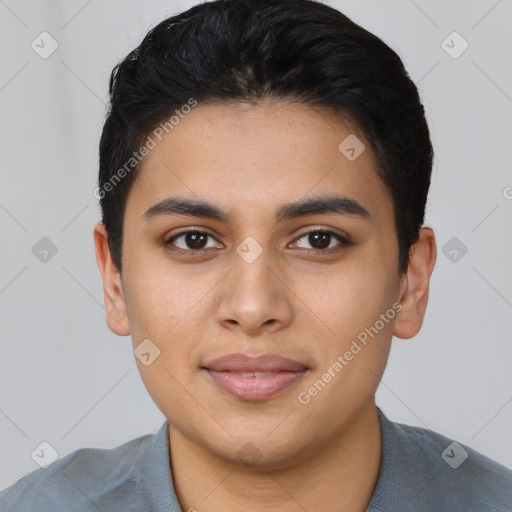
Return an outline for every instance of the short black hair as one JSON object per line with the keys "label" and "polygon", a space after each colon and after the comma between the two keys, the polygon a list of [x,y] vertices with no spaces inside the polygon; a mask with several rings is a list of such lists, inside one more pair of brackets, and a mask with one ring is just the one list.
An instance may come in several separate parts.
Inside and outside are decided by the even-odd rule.
{"label": "short black hair", "polygon": [[399,56],[379,38],[354,22],[336,9],[314,0],[215,0],[202,3],[166,19],[150,30],[139,45],[113,68],[109,88],[110,102],[99,145],[99,181],[95,194],[99,199],[113,261],[120,272],[124,212],[129,190],[136,176],[141,156],[138,151],[152,131],[193,101],[199,104],[257,103],[265,99],[284,100],[327,108],[356,122],[374,151],[379,165],[376,171],[392,196],[399,249],[398,269],[401,274],[407,269],[410,248],[418,239],[423,222],[432,169],[433,151],[424,110],[416,86],[410,78]]}

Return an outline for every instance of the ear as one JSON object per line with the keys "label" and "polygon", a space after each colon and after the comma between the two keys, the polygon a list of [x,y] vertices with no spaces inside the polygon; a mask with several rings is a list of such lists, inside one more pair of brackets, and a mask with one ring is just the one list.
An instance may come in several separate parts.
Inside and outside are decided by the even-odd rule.
{"label": "ear", "polygon": [[405,273],[401,278],[400,289],[400,301],[402,308],[397,315],[393,333],[396,337],[406,339],[411,338],[418,333],[422,325],[428,301],[430,279],[436,260],[437,253],[435,237],[432,229],[424,226],[420,231],[419,240],[411,247],[408,267]]}
{"label": "ear", "polygon": [[120,336],[126,336],[130,334],[128,319],[121,278],[120,274],[112,259],[106,229],[103,223],[99,222],[94,229],[94,241],[96,253],[96,261],[102,277],[104,294],[104,299],[107,315],[107,324],[111,331]]}

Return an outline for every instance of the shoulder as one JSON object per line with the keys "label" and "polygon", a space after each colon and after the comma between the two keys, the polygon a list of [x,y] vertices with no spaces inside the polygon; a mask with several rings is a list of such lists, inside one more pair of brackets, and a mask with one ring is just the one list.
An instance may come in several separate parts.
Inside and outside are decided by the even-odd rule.
{"label": "shoulder", "polygon": [[45,468],[40,468],[26,475],[6,489],[0,492],[0,512],[32,512],[36,503],[38,512],[81,511],[79,512],[97,511],[102,509],[101,504],[108,505],[106,510],[135,510],[134,498],[137,494],[141,464],[155,435],[149,434],[129,441],[116,447],[108,449],[98,448],[84,448],[77,450],[54,462]]}
{"label": "shoulder", "polygon": [[[393,506],[401,506],[406,510],[435,510],[439,511],[470,510],[512,511],[512,470],[498,463],[469,447],[431,430],[390,421],[380,412],[380,418],[383,437],[383,458],[380,470],[387,472],[378,482],[380,497],[385,493],[392,496]],[[375,510],[387,510],[387,508],[375,508]]]}

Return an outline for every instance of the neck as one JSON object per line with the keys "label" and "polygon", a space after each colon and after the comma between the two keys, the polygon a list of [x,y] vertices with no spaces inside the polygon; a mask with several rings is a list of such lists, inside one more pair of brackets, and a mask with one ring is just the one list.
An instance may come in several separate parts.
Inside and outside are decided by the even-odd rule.
{"label": "neck", "polygon": [[364,512],[369,503],[378,478],[382,450],[380,428],[375,404],[372,402],[340,433],[313,453],[287,466],[276,469],[260,468],[255,465],[251,467],[220,457],[187,439],[170,424],[169,432],[171,452],[170,457],[176,493],[182,509],[203,512],[231,512],[250,509],[255,512],[271,510],[278,512],[325,510],[336,511]]}

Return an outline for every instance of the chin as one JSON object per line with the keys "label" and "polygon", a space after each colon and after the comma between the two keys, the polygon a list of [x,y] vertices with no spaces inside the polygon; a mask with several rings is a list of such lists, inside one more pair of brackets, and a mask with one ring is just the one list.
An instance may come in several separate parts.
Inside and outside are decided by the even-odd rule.
{"label": "chin", "polygon": [[289,468],[307,457],[307,450],[300,443],[306,442],[309,447],[314,443],[308,443],[302,436],[300,439],[294,436],[294,432],[297,433],[300,429],[284,430],[278,434],[274,432],[268,436],[271,428],[263,432],[259,428],[257,432],[231,433],[233,437],[227,434],[213,445],[211,437],[205,440],[207,449],[215,455],[228,461],[233,464],[239,465],[241,469],[245,468],[249,471],[265,471]]}

